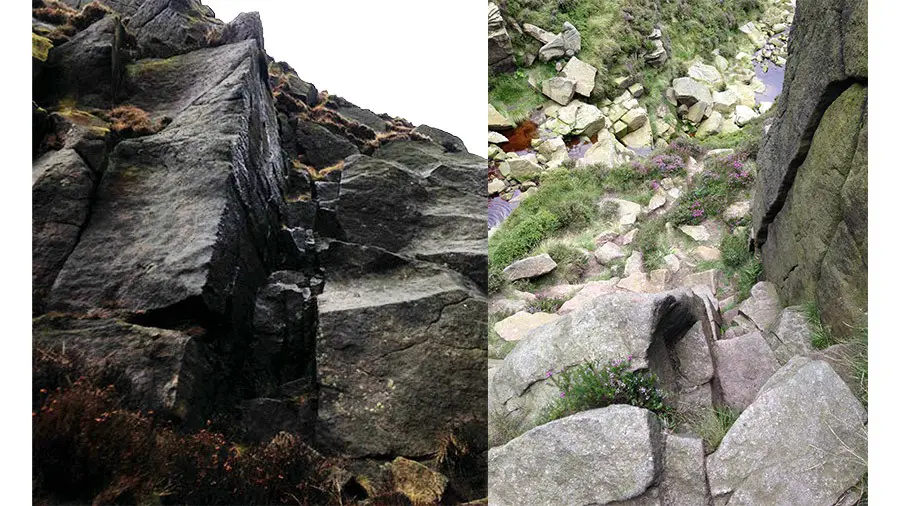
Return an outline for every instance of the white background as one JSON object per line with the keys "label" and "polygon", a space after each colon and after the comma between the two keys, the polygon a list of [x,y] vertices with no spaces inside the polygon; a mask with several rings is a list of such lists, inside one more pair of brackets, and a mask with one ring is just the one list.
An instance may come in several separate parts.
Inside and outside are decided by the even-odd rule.
{"label": "white background", "polygon": [[263,1],[235,0],[206,0],[219,19],[228,22],[241,12],[258,11],[262,20],[267,53],[277,60],[289,63],[304,80],[376,113],[402,117],[417,125],[426,124],[460,137],[472,153],[486,156],[486,117],[487,87],[486,9],[484,2],[473,0],[432,2],[420,0],[378,1],[350,1],[346,0],[304,1],[273,0]]}

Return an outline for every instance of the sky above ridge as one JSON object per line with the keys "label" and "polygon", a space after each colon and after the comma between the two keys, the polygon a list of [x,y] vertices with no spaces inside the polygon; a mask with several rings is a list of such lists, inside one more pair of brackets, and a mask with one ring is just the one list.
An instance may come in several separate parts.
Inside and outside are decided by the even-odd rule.
{"label": "sky above ridge", "polygon": [[472,0],[439,3],[405,0],[366,1],[332,0],[314,2],[282,0],[203,0],[222,21],[229,22],[241,12],[259,11],[263,24],[266,50],[275,60],[288,62],[303,79],[328,92],[342,97],[363,108],[404,118],[417,125],[424,124],[447,131],[461,138],[470,152],[486,157],[486,125],[484,105],[487,101],[487,54],[484,3]]}

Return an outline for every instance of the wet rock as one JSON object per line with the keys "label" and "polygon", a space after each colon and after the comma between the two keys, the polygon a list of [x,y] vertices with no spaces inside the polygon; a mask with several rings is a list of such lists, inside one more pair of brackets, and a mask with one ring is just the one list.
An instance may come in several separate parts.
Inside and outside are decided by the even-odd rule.
{"label": "wet rock", "polygon": [[81,371],[90,381],[103,381],[115,376],[125,387],[124,393],[142,409],[158,411],[194,422],[204,414],[206,398],[211,392],[210,376],[211,368],[207,360],[208,354],[203,345],[196,339],[183,332],[135,325],[112,319],[76,319],[64,316],[46,315],[33,321],[33,338],[35,347],[45,352],[60,353],[65,349],[68,356],[73,356],[91,366]]}
{"label": "wet rock", "polygon": [[319,299],[319,328],[316,346],[317,381],[320,385],[316,439],[318,445],[330,453],[353,457],[380,455],[425,455],[435,452],[449,424],[485,425],[483,402],[486,386],[485,314],[487,309],[485,298],[473,292],[461,276],[448,271],[410,265],[380,270],[366,269],[367,274],[356,275],[349,269],[336,270]]}
{"label": "wet rock", "polygon": [[[210,312],[233,317],[242,322],[249,322],[250,299],[266,277],[266,264],[274,260],[285,171],[281,151],[273,142],[278,138],[277,123],[268,85],[261,79],[260,56],[253,40],[175,57],[165,66],[140,70],[144,85],[133,97],[133,103],[155,114],[166,113],[174,120],[158,134],[123,141],[116,146],[96,191],[91,220],[60,273],[49,299],[50,307],[71,311],[103,307],[148,312],[197,301]],[[230,97],[241,93],[254,99],[236,103]]]}
{"label": "wet rock", "polygon": [[145,0],[128,22],[128,31],[134,35],[142,57],[147,58],[166,58],[211,46],[215,42],[220,42],[224,29],[224,23],[214,17],[212,11],[195,0]]}

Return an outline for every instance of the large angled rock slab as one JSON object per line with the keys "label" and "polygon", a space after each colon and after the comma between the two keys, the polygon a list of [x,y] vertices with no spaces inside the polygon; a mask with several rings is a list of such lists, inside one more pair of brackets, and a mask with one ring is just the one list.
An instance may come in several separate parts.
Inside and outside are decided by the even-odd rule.
{"label": "large angled rock slab", "polygon": [[716,341],[712,347],[716,368],[716,379],[722,391],[723,402],[730,408],[739,412],[752,403],[760,389],[778,368],[779,363],[760,332],[755,332],[729,339]]}
{"label": "large angled rock slab", "polygon": [[320,391],[316,437],[318,444],[330,453],[356,458],[398,455],[412,458],[432,454],[437,450],[442,435],[453,427],[465,424],[486,427],[485,399],[487,386],[486,333],[486,300],[466,284],[461,276],[452,272],[411,264],[394,269],[373,271],[371,264],[362,268],[369,273],[330,280],[319,299],[319,327],[316,348],[317,375]]}
{"label": "large angled rock slab", "polygon": [[[146,105],[170,112],[173,121],[158,134],[123,141],[115,148],[96,191],[91,220],[60,273],[48,300],[49,307],[72,312],[105,307],[143,313],[189,303],[221,315],[232,315],[238,328],[246,328],[251,318],[252,297],[267,275],[266,271],[277,244],[284,169],[278,143],[277,121],[267,83],[263,81],[258,48],[250,41],[181,56],[155,72],[180,76],[176,84],[159,77],[160,89],[141,92]],[[177,70],[207,66],[210,59],[225,70],[209,75]],[[196,98],[191,101],[177,91]]]}
{"label": "large angled rock slab", "polygon": [[650,295],[615,293],[596,298],[586,303],[581,309],[531,331],[504,360],[503,364],[494,375],[489,392],[492,403],[510,412],[518,412],[525,421],[533,421],[546,404],[559,396],[559,391],[547,375],[548,371],[559,371],[591,360],[602,362],[625,359],[631,355],[633,369],[649,368],[658,374],[665,383],[674,387],[674,375],[671,364],[665,363],[668,343],[675,343],[703,314],[702,304],[691,291],[681,290]]}
{"label": "large angled rock slab", "polygon": [[[487,161],[482,157],[459,150],[448,150],[444,145],[426,141],[396,141],[385,144],[374,153],[373,157],[402,168],[416,177],[424,191],[421,201],[416,204],[419,217],[416,231],[398,252],[405,255],[434,263],[459,272],[487,291],[487,220],[483,204],[487,195],[484,185],[487,175]],[[384,208],[367,217],[373,223],[391,219]],[[343,185],[339,219],[344,220],[347,208],[343,200]]]}
{"label": "large angled rock slab", "polygon": [[710,498],[706,475],[703,441],[699,438],[682,435],[672,434],[666,437],[665,448],[665,466],[662,473],[661,489],[662,493],[662,504],[684,506],[709,506]]}
{"label": "large angled rock slab", "polygon": [[774,284],[766,281],[758,283],[751,288],[751,297],[742,303],[738,311],[756,325],[756,327],[762,331],[767,331],[774,323],[781,311],[781,306],[778,293]]}
{"label": "large angled rock slab", "polygon": [[213,10],[196,0],[145,0],[130,19],[128,23],[128,30],[134,35],[142,57],[167,58],[174,55],[182,54],[213,45],[221,39],[225,26],[223,22],[215,18]]}
{"label": "large angled rock slab", "polygon": [[827,0],[823,3],[808,0],[797,2],[791,33],[783,89],[775,110],[776,119],[761,144],[758,160],[760,176],[757,180],[753,214],[753,227],[760,241],[764,243],[767,226],[779,211],[792,186],[797,170],[808,154],[810,147],[809,139],[832,101],[853,82],[866,82],[868,75],[867,1],[863,0]]}
{"label": "large angled rock slab", "polygon": [[727,504],[818,505],[830,505],[836,503],[843,493],[858,482],[866,471],[867,439],[866,412],[847,386],[825,362],[796,357],[778,371],[765,385],[754,402],[742,414],[728,432],[716,452],[707,458],[707,468],[711,492],[716,499],[730,496]]}
{"label": "large angled rock slab", "polygon": [[104,381],[113,376],[124,382],[129,400],[144,409],[168,413],[183,419],[190,419],[195,416],[203,416],[204,400],[210,393],[210,368],[203,345],[196,339],[180,331],[145,327],[111,319],[75,319],[64,316],[46,315],[33,321],[33,341],[36,352],[64,353],[78,364],[86,364],[78,370],[92,381]]}
{"label": "large angled rock slab", "polygon": [[781,311],[773,323],[769,332],[763,334],[766,340],[781,365],[786,364],[794,355],[803,355],[814,351],[812,345],[812,329],[808,320],[800,307],[788,307]]}
{"label": "large angled rock slab", "polygon": [[35,81],[34,95],[40,104],[53,104],[62,99],[75,100],[80,107],[88,107],[108,108],[112,105],[116,82],[123,72],[121,65],[115,68],[113,62],[122,58],[120,52],[122,43],[116,39],[116,31],[122,30],[121,23],[113,16],[106,16],[59,46],[52,48],[39,80]]}
{"label": "large angled rock slab", "polygon": [[655,484],[663,463],[663,440],[658,419],[649,411],[632,406],[615,405],[605,408],[582,412],[535,428],[502,446],[490,449],[488,467],[489,503],[493,505],[568,504],[607,504],[639,497]]}
{"label": "large angled rock slab", "polygon": [[34,314],[42,312],[45,298],[69,255],[76,246],[83,227],[89,216],[92,196],[98,176],[74,148],[65,148],[58,151],[51,151],[36,160],[32,168],[32,303]]}

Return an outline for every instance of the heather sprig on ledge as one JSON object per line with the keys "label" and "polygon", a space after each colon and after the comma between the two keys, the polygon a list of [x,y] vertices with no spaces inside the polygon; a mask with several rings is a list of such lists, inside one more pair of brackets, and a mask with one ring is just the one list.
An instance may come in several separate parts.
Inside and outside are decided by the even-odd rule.
{"label": "heather sprig on ledge", "polygon": [[657,386],[658,379],[655,374],[645,370],[631,371],[632,357],[608,362],[591,362],[572,367],[562,371],[548,371],[547,376],[560,391],[558,398],[545,408],[542,418],[542,424],[587,410],[605,407],[616,404],[625,404],[647,409],[657,414],[666,425],[673,426],[674,410],[665,404],[665,395]]}

